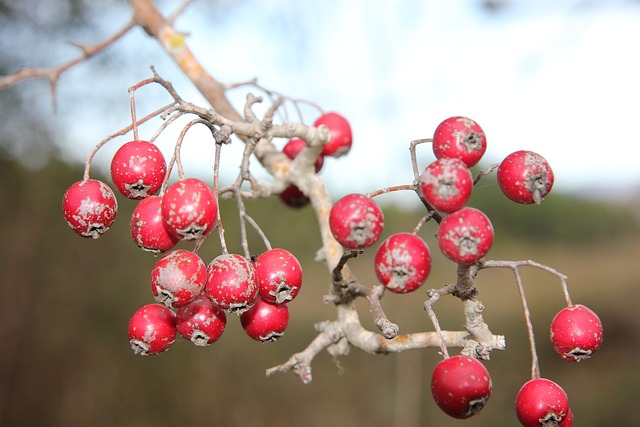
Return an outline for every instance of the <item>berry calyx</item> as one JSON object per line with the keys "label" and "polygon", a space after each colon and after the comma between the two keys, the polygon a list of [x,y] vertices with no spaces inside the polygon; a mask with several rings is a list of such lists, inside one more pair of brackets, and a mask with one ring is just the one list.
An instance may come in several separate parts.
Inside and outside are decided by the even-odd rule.
{"label": "berry calyx", "polygon": [[253,307],[241,314],[240,318],[242,326],[247,335],[256,341],[267,342],[275,341],[283,335],[289,321],[289,313],[288,306],[284,304],[273,304],[263,300],[262,298],[258,297]]}
{"label": "berry calyx", "polygon": [[130,229],[133,240],[141,249],[155,253],[159,253],[168,251],[176,245],[179,240],[166,229],[161,210],[162,197],[158,196],[150,196],[140,201],[133,211],[130,223]]}
{"label": "berry calyx", "polygon": [[476,359],[468,356],[458,355],[440,361],[435,367],[432,375],[431,388],[433,397],[437,405],[446,413],[454,418],[463,419],[476,415],[483,409],[490,397],[492,389],[492,382],[488,371],[484,365]]}
{"label": "berry calyx", "polygon": [[135,140],[126,143],[117,150],[112,160],[110,169],[112,179],[118,191],[126,197],[132,199],[142,199],[154,194],[160,189],[166,173],[166,163],[164,157],[159,149],[153,144],[147,141],[139,140]]}
{"label": "berry calyx", "polygon": [[202,294],[197,297],[186,305],[178,309],[176,317],[177,323],[177,332],[184,338],[199,346],[206,346],[212,344],[220,338],[226,326],[226,313],[214,305],[213,303],[206,295]]}
{"label": "berry calyx", "polygon": [[562,421],[567,417],[570,411],[568,398],[565,392],[559,385],[552,381],[544,378],[539,378],[531,380],[524,384],[518,393],[516,400],[516,414],[521,424],[526,427],[538,427],[543,426],[548,427],[562,425]]}
{"label": "berry calyx", "polygon": [[384,218],[381,208],[370,198],[361,194],[349,194],[338,200],[332,207],[329,217],[329,223],[332,234],[340,244],[348,248],[355,249],[365,248],[372,245],[377,241],[381,234],[384,226]]}
{"label": "berry calyx", "polygon": [[255,268],[249,259],[237,254],[224,254],[215,258],[207,267],[208,279],[205,288],[205,292],[211,299],[216,306],[225,311],[240,314],[249,309],[254,303],[258,294],[258,288],[256,277]]}
{"label": "berry calyx", "polygon": [[328,143],[323,146],[322,154],[326,156],[339,157],[345,155],[349,152],[352,145],[352,131],[349,122],[340,114],[334,112],[330,112],[320,116],[314,123],[315,128],[324,125],[329,129],[330,135],[330,139]]}
{"label": "berry calyx", "polygon": [[156,304],[150,304],[142,307],[135,312],[130,320],[128,328],[128,334],[131,347],[135,354],[145,355],[156,354],[166,351],[174,341],[177,333],[175,313],[164,305]]}
{"label": "berry calyx", "polygon": [[171,234],[176,238],[182,240],[200,240],[209,234],[214,228],[217,222],[218,206],[216,197],[211,189],[203,182],[195,178],[187,178],[172,184],[162,199],[161,209],[165,225]]}
{"label": "berry calyx", "polygon": [[590,309],[582,305],[573,305],[563,309],[557,313],[552,322],[550,330],[550,336],[552,344],[556,353],[565,360],[578,362],[590,358],[592,354],[598,350],[603,340],[603,329],[602,324],[598,316]]}
{"label": "berry calyx", "polygon": [[381,283],[389,290],[395,293],[408,293],[416,290],[426,281],[431,269],[431,257],[429,247],[421,238],[414,234],[405,232],[391,235],[381,244],[375,256],[374,265],[376,274]]}
{"label": "berry calyx", "polygon": [[299,262],[295,256],[289,252],[283,249],[275,248],[262,253],[254,262],[255,271],[260,295],[264,301],[278,304],[287,303],[295,298],[299,292],[302,284],[302,268]]}
{"label": "berry calyx", "polygon": [[106,232],[115,220],[117,212],[117,201],[113,192],[106,184],[98,180],[92,179],[79,181],[71,185],[66,191],[63,197],[62,206],[64,218],[71,229],[79,235],[83,237],[89,237],[96,239]]}
{"label": "berry calyx", "polygon": [[488,217],[483,212],[474,208],[466,207],[444,217],[437,233],[437,238],[440,249],[444,255],[453,261],[466,264],[475,262],[486,255],[492,246],[494,235],[493,227]]}
{"label": "berry calyx", "polygon": [[482,157],[486,150],[486,138],[484,132],[478,124],[471,119],[459,116],[455,116],[447,119],[440,123],[434,132],[433,143],[433,151],[437,159],[446,158],[456,158],[461,160],[469,167],[476,165]]}
{"label": "berry calyx", "polygon": [[206,265],[196,253],[187,250],[179,249],[166,254],[158,260],[152,270],[151,277],[151,288],[156,301],[162,303],[168,307],[180,307],[188,303],[201,294],[208,278]]}
{"label": "berry calyx", "polygon": [[468,168],[462,160],[455,158],[442,158],[435,161],[426,167],[420,178],[420,184],[423,195],[433,208],[440,211],[449,213],[461,209],[467,202],[471,194],[473,187],[473,178]]}
{"label": "berry calyx", "polygon": [[497,173],[497,178],[499,186],[503,193],[510,199],[518,203],[525,204],[540,203],[548,194],[551,190],[554,182],[554,174],[548,162],[540,155],[530,151],[520,150],[509,155],[500,163]]}

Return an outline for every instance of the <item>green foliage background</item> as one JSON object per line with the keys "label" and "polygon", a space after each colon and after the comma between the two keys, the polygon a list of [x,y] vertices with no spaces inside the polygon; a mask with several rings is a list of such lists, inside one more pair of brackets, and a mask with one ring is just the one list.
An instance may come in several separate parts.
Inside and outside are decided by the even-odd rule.
{"label": "green foliage background", "polygon": [[[262,345],[244,336],[237,318],[231,316],[222,339],[208,348],[198,348],[181,339],[165,354],[141,358],[130,351],[125,330],[130,316],[139,306],[152,302],[148,276],[156,258],[137,249],[129,237],[128,219],[135,203],[120,198],[119,219],[107,235],[96,241],[81,239],[70,232],[60,213],[62,192],[82,176],[81,169],[54,160],[39,170],[28,170],[2,157],[0,171],[0,426],[147,426],[170,425],[209,426],[395,426],[432,425],[515,426],[514,396],[530,374],[530,360],[523,317],[512,273],[505,271],[482,271],[478,279],[480,294],[486,308],[485,319],[494,332],[507,335],[507,351],[494,353],[486,365],[493,376],[494,394],[481,415],[469,421],[454,420],[441,413],[431,399],[429,386],[431,369],[440,357],[435,348],[374,357],[354,349],[348,357],[335,361],[325,352],[313,362],[314,383],[305,386],[292,374],[265,377],[265,369],[282,362],[292,353],[303,349],[315,335],[313,323],[334,317],[334,309],[320,302],[328,287],[328,271],[313,259],[320,243],[311,209],[291,210],[274,199],[252,202],[248,212],[265,228],[273,245],[287,248],[298,256],[304,268],[304,287],[291,308],[291,324],[281,341]],[[471,204],[486,211],[496,227],[496,243],[489,256],[493,259],[533,259],[567,273],[573,301],[591,307],[601,316],[605,329],[603,349],[590,360],[576,365],[562,361],[554,355],[548,340],[548,324],[564,303],[558,281],[544,272],[525,270],[523,274],[536,329],[542,374],[562,385],[569,394],[577,426],[640,426],[637,403],[640,374],[637,368],[640,332],[637,326],[639,238],[637,206],[611,205],[554,193],[540,206],[521,206],[508,202],[489,179],[477,191]],[[425,288],[409,295],[386,295],[382,302],[389,316],[405,332],[433,329],[422,308],[426,289],[439,287],[454,280],[455,265],[439,256],[432,226],[428,223],[420,233],[431,246],[435,264]],[[424,212],[385,205],[386,233],[412,229]],[[461,313],[458,301],[447,297],[435,306],[444,328],[460,329]],[[234,202],[222,203],[227,238],[233,250],[239,250]],[[371,252],[352,261],[354,271],[363,282],[373,283]],[[200,252],[206,263],[218,253],[214,237]],[[361,315],[364,326],[374,328],[366,306],[362,305]],[[252,249],[261,250],[256,236],[252,236]]]}

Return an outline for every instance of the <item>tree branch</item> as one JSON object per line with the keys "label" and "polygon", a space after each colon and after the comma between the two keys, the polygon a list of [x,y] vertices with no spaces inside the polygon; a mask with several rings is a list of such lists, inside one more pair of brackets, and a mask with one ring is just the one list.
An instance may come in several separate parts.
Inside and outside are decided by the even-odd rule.
{"label": "tree branch", "polygon": [[110,37],[97,44],[89,45],[85,45],[73,44],[81,49],[83,54],[66,63],[54,68],[24,68],[13,74],[0,77],[0,89],[4,89],[26,80],[40,78],[46,78],[49,82],[53,98],[54,106],[56,98],[56,89],[58,80],[61,74],[72,67],[88,59],[106,48],[118,40],[133,28],[137,24],[132,20]]}

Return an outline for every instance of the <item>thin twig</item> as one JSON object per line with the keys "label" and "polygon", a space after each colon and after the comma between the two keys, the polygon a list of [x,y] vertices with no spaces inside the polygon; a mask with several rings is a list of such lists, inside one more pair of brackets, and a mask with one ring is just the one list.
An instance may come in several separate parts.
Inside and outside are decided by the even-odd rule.
{"label": "thin twig", "polygon": [[372,198],[376,197],[383,194],[392,193],[390,192],[409,190],[415,191],[416,188],[415,185],[396,185],[398,186],[393,186],[385,188],[365,194],[367,197]]}
{"label": "thin twig", "polygon": [[[84,178],[85,182],[89,178],[90,174],[90,166],[93,158],[99,150],[103,146],[114,138],[125,135],[132,130],[133,126],[134,125],[130,125],[110,135],[106,138],[102,140],[93,148],[88,157],[85,163]],[[171,108],[173,104],[169,104],[149,114],[143,118],[137,121],[137,126],[161,114],[169,108]]]}
{"label": "thin twig", "polygon": [[436,289],[432,289],[427,292],[429,299],[425,301],[424,308],[427,312],[434,326],[434,328],[440,340],[440,346],[444,359],[449,358],[449,354],[445,342],[437,317],[433,309],[433,305],[438,301],[441,296],[445,295],[449,295],[455,292],[456,285],[452,284],[437,290]]}
{"label": "thin twig", "polygon": [[75,45],[80,47],[83,54],[66,63],[54,68],[24,68],[13,74],[0,77],[0,90],[14,85],[24,80],[40,78],[46,78],[50,83],[55,104],[55,89],[60,75],[69,69],[95,55],[114,43],[137,25],[132,19],[114,34],[101,42],[93,45]]}
{"label": "thin twig", "polygon": [[483,178],[491,173],[500,166],[498,165],[500,164],[494,164],[483,170],[481,170],[475,178],[473,182],[474,187],[482,178]]}
{"label": "thin twig", "polygon": [[262,240],[265,245],[267,251],[272,249],[271,243],[262,229],[254,219],[245,212],[241,213],[242,218],[250,224],[258,234]]}
{"label": "thin twig", "polygon": [[564,297],[568,306],[573,306],[569,293],[567,281],[568,280],[567,276],[561,273],[555,269],[546,265],[530,260],[509,261],[505,260],[485,260],[477,266],[482,269],[487,268],[506,268],[514,270],[527,266],[543,270],[556,277],[560,280]]}
{"label": "thin twig", "polygon": [[411,161],[413,169],[414,176],[414,180],[418,180],[421,174],[420,174],[417,161],[416,146],[423,143],[430,143],[434,140],[431,138],[427,138],[423,139],[419,139],[411,141],[409,149],[410,151]]}

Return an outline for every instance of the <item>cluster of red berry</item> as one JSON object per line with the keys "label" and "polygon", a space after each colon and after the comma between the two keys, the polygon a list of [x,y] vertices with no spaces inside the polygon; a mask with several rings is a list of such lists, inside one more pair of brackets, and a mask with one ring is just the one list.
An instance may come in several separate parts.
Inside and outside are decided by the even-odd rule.
{"label": "cluster of red berry", "polygon": [[[478,209],[466,206],[475,183],[470,168],[479,162],[486,150],[486,135],[477,123],[467,117],[450,117],[437,127],[431,142],[436,160],[427,166],[417,181],[416,192],[423,197],[432,218],[435,211],[440,214],[437,235],[438,248],[449,259],[460,264],[472,264],[481,260],[491,248],[494,237],[493,227],[488,217]],[[437,364],[432,374],[432,393],[437,404],[447,414],[456,418],[467,418],[478,413],[485,405],[491,394],[492,385],[489,372],[477,358],[462,355],[446,358]],[[428,244],[417,235],[417,229],[412,232],[402,232],[391,235],[378,246],[374,261],[374,268],[380,282],[391,292],[404,293],[415,291],[426,281],[431,269],[431,256]],[[362,250],[375,244],[381,236],[384,226],[383,212],[369,194],[349,194],[336,202],[330,213],[330,228],[336,240],[346,248]],[[497,180],[502,191],[509,199],[522,204],[540,203],[553,187],[554,175],[547,161],[540,155],[530,151],[517,151],[506,157],[497,167]],[[551,341],[556,352],[565,360],[574,361],[584,360],[599,348],[602,340],[602,326],[596,314],[582,305],[571,305],[557,314],[551,326]],[[534,378],[523,386],[517,397],[516,410],[519,419],[524,426],[555,425],[569,427],[574,423],[566,395],[560,386],[545,378]]]}
{"label": "cluster of red berry", "polygon": [[[288,303],[296,297],[302,284],[302,268],[294,255],[282,248],[269,249],[253,260],[238,254],[223,253],[206,265],[195,251],[180,249],[169,252],[157,261],[151,273],[151,288],[157,302],[144,306],[134,313],[129,324],[129,339],[135,354],[157,354],[169,348],[178,334],[198,345],[208,345],[218,340],[226,327],[226,313],[238,313],[244,331],[253,339],[264,342],[274,341],[283,335],[289,320]],[[114,186],[126,198],[139,201],[132,214],[130,228],[133,240],[140,248],[157,254],[172,250],[179,241],[195,241],[197,246],[215,229],[219,220],[217,194],[206,184],[197,178],[183,178],[161,191],[168,178],[167,164],[161,151],[151,141],[135,140],[123,144],[113,156],[110,171]],[[111,188],[101,181],[87,177],[68,188],[63,199],[63,214],[69,226],[80,236],[97,239],[111,227],[117,215],[117,200]],[[315,165],[316,173],[322,166],[325,156],[340,157],[350,150],[353,136],[348,121],[339,114],[331,112],[320,116],[313,125],[329,127],[330,141],[324,145]],[[300,207],[310,202],[293,184],[279,195],[289,206]],[[292,139],[283,148],[284,154],[293,160],[307,144],[303,139]]]}
{"label": "cluster of red berry", "polygon": [[[283,334],[289,319],[287,303],[297,296],[302,284],[302,269],[294,255],[283,249],[268,249],[254,260],[235,254],[225,253],[217,257],[207,266],[195,251],[176,249],[162,256],[154,266],[151,276],[151,289],[157,302],[140,308],[132,317],[129,326],[129,339],[134,352],[141,354],[157,354],[167,349],[174,341],[177,333],[198,345],[209,345],[221,336],[226,324],[226,312],[240,315],[242,327],[251,338],[261,341],[273,341]],[[185,178],[171,185],[162,196],[156,195],[166,178],[167,168],[163,155],[155,145],[147,141],[136,140],[125,143],[115,154],[111,164],[111,178],[118,191],[129,199],[140,200],[133,212],[130,224],[132,238],[141,249],[157,253],[168,252],[180,241],[201,241],[213,231],[218,221],[218,204],[216,196],[209,186],[195,178]],[[97,238],[109,229],[116,217],[117,203],[114,193],[105,183],[94,179],[86,179],[73,184],[66,192],[63,199],[63,214],[69,225],[79,236]]]}

